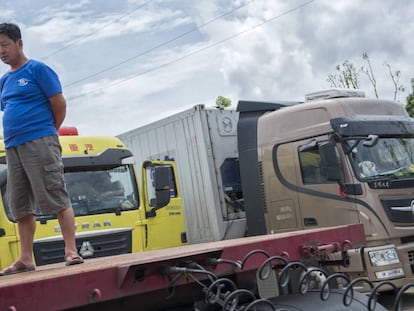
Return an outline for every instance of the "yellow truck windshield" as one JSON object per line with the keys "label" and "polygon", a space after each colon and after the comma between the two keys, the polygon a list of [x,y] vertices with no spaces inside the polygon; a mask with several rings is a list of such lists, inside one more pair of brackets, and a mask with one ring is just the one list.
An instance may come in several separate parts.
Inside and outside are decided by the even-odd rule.
{"label": "yellow truck windshield", "polygon": [[[127,164],[114,167],[109,169],[105,168],[94,168],[94,170],[85,170],[65,172],[65,181],[71,200],[75,216],[82,216],[116,212],[118,213],[123,211],[137,209],[139,205],[139,196],[136,182],[134,178],[132,165]],[[39,209],[36,215],[38,220],[56,219],[56,215],[43,215]],[[13,220],[6,201],[6,196],[3,192],[3,203],[6,208],[8,217]],[[5,193],[5,187],[1,190]]]}
{"label": "yellow truck windshield", "polygon": [[65,172],[65,180],[75,214],[75,216],[80,216],[98,214],[110,212],[118,212],[126,210],[137,209],[139,204],[138,199],[138,193],[137,186],[132,171],[132,166],[128,165],[121,165],[114,168],[108,169],[73,171]]}

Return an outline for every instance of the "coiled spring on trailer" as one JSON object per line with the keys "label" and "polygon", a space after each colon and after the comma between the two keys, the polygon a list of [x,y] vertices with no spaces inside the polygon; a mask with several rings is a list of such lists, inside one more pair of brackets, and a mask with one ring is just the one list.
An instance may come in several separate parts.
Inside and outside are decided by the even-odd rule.
{"label": "coiled spring on trailer", "polygon": [[[310,283],[311,275],[315,273],[322,274],[325,279],[319,289],[319,293],[321,301],[327,301],[330,297],[333,287],[333,283],[339,280],[343,287],[343,293],[342,302],[345,307],[349,307],[353,303],[355,286],[364,284],[368,286],[371,290],[368,295],[367,310],[372,311],[376,310],[378,293],[383,287],[391,288],[396,294],[392,310],[398,311],[402,311],[402,297],[407,290],[414,287],[414,283],[409,283],[399,289],[396,286],[392,281],[386,280],[375,284],[366,278],[362,277],[351,280],[345,273],[338,273],[328,274],[324,269],[315,267],[308,267],[304,263],[297,261],[289,261],[286,253],[279,256],[270,256],[265,250],[253,250],[247,254],[242,260],[233,261],[220,258],[210,258],[204,263],[208,266],[222,264],[228,264],[233,266],[238,269],[243,270],[248,260],[253,256],[261,255],[266,258],[257,270],[258,277],[263,280],[267,279],[270,275],[271,269],[277,268],[279,271],[278,276],[279,284],[282,289],[288,286],[292,278],[292,271],[303,270],[299,279],[297,291],[304,296],[310,289]],[[266,307],[266,310],[281,311],[292,310],[284,308],[276,308],[271,300],[264,298],[259,298],[252,291],[245,289],[239,289],[233,281],[227,278],[219,278],[213,273],[207,270],[199,264],[190,262],[180,266],[167,267],[163,269],[162,273],[167,275],[176,274],[175,278],[170,278],[170,295],[173,295],[173,290],[176,283],[179,279],[183,277],[194,280],[202,289],[205,295],[205,299],[207,303],[220,305],[224,311],[241,311],[256,310],[259,306]],[[208,281],[200,281],[195,275],[202,275]]]}

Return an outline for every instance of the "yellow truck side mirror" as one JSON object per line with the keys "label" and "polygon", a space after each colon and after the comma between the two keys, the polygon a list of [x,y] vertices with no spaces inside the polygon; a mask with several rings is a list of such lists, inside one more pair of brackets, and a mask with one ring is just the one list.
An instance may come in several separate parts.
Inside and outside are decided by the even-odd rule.
{"label": "yellow truck side mirror", "polygon": [[155,172],[154,180],[155,184],[155,193],[156,197],[154,206],[156,210],[157,209],[161,208],[167,205],[170,201],[170,174],[169,176],[170,171],[168,167],[162,166],[157,166],[154,168]]}

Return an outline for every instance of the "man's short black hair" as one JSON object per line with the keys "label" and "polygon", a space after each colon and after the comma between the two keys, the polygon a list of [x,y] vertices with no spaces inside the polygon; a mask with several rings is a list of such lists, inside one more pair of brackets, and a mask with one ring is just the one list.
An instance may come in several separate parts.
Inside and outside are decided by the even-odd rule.
{"label": "man's short black hair", "polygon": [[5,35],[15,42],[21,39],[21,32],[19,26],[13,23],[1,23],[0,26],[0,34]]}

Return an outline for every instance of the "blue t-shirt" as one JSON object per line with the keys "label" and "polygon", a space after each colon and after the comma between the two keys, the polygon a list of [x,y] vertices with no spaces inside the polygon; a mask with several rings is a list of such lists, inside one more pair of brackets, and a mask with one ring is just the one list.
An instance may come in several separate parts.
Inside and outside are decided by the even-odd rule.
{"label": "blue t-shirt", "polygon": [[6,148],[11,148],[42,137],[53,135],[57,135],[57,131],[55,127],[53,114],[51,109],[51,105],[48,99],[54,95],[62,92],[61,84],[57,75],[52,69],[43,63],[35,60],[29,60],[26,64],[17,70],[12,72],[7,72],[0,80],[1,98],[1,110],[4,111],[3,118],[4,143]]}

